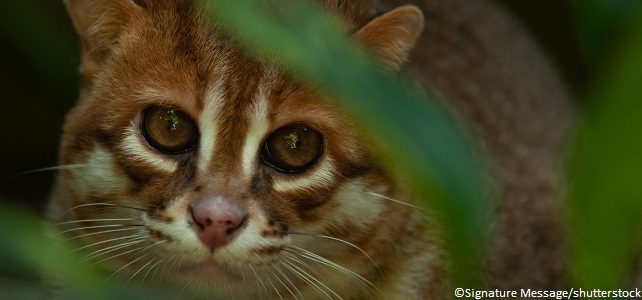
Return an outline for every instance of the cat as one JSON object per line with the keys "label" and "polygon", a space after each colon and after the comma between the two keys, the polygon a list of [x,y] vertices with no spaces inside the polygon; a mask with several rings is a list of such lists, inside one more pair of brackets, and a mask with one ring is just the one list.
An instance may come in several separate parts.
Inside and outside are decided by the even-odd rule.
{"label": "cat", "polygon": [[[448,268],[437,227],[397,179],[384,169],[349,116],[305,84],[293,80],[276,67],[248,56],[229,38],[219,32],[195,0],[65,0],[66,5],[82,45],[80,100],[66,117],[60,150],[60,164],[79,166],[59,171],[48,208],[49,221],[88,251],[85,261],[100,262],[114,277],[160,286],[172,286],[198,294],[223,299],[286,298],[299,299],[431,299],[452,298],[447,281]],[[486,1],[450,0],[401,1],[323,0],[320,6],[337,16],[355,42],[369,49],[391,73],[408,68],[447,104],[462,123],[470,127],[492,167],[493,191],[498,200],[486,281],[494,287],[555,287],[563,284],[563,246],[555,214],[560,196],[559,170],[572,112],[565,86],[544,57],[523,31],[501,9]]]}

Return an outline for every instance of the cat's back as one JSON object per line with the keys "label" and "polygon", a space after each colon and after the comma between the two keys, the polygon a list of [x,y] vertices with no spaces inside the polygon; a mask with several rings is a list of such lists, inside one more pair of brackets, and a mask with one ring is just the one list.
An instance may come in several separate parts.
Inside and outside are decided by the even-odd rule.
{"label": "cat's back", "polygon": [[490,1],[446,0],[423,0],[419,1],[389,1],[394,6],[410,3],[420,6],[425,16],[425,26],[423,35],[411,59],[412,66],[424,79],[426,83],[456,107],[459,111],[487,140],[504,145],[509,143],[547,158],[562,146],[572,112],[568,92],[560,77],[543,52],[524,29],[507,14],[501,7]]}
{"label": "cat's back", "polygon": [[497,199],[493,250],[490,258],[491,280],[493,285],[506,288],[530,287],[553,288],[563,284],[563,245],[558,219],[561,196],[562,166],[573,113],[569,94],[562,80],[543,52],[522,28],[502,9],[490,1],[446,0],[422,0],[418,1],[386,1],[388,5],[397,6],[405,2],[420,6],[425,16],[425,30],[411,58],[411,67],[435,93],[439,95],[472,130],[490,162]]}

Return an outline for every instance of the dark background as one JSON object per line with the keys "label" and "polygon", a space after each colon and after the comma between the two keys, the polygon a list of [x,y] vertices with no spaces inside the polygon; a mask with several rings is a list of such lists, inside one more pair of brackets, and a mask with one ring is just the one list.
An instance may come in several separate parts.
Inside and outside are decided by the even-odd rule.
{"label": "dark background", "polygon": [[[0,197],[37,211],[42,211],[53,180],[54,172],[42,172],[13,176],[22,172],[56,165],[58,142],[65,113],[75,103],[79,78],[77,74],[79,48],[73,29],[67,17],[62,1],[22,0],[4,0],[0,6]],[[599,69],[599,53],[608,51],[607,41],[618,38],[610,30],[595,32],[587,39],[577,27],[581,22],[572,12],[572,2],[563,1],[519,0],[499,0],[533,35],[558,68],[574,93],[580,95],[586,88],[592,75]],[[621,15],[611,16],[605,22],[617,23],[622,22]],[[588,50],[580,45],[588,40],[595,44]],[[636,1],[611,1],[625,4]]]}

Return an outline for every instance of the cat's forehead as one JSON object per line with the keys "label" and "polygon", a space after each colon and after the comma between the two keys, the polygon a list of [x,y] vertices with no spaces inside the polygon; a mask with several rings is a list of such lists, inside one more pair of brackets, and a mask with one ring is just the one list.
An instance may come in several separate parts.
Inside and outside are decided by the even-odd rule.
{"label": "cat's forehead", "polygon": [[[119,51],[115,55],[114,63],[104,83],[108,85],[105,89],[113,90],[124,89],[124,92],[135,97],[122,100],[143,102],[162,103],[179,107],[193,114],[198,114],[214,101],[218,107],[230,107],[220,111],[221,113],[240,112],[239,108],[251,106],[259,96],[266,99],[273,113],[278,114],[279,108],[283,108],[287,111],[300,110],[305,111],[323,104],[320,97],[309,89],[303,88],[299,82],[292,80],[274,67],[256,60],[248,55],[234,42],[217,31],[216,26],[199,12],[181,12],[179,18],[167,8],[165,13],[156,13],[134,23],[124,35]],[[296,99],[295,103],[288,103]]]}
{"label": "cat's forehead", "polygon": [[129,78],[119,75],[129,71],[114,70],[119,76],[111,76],[104,89],[111,92],[120,90],[120,94],[128,96],[110,98],[113,107],[130,107],[136,109],[151,105],[157,105],[176,108],[186,112],[194,118],[209,118],[218,122],[242,125],[245,119],[256,119],[260,115],[276,125],[297,121],[302,122],[310,121],[325,127],[340,121],[343,117],[341,111],[319,92],[285,75],[273,67],[248,61],[222,59],[210,64],[206,70],[199,71],[195,65],[159,59],[158,63],[150,63],[150,67],[140,69],[130,65],[120,67],[124,69],[134,70]]}

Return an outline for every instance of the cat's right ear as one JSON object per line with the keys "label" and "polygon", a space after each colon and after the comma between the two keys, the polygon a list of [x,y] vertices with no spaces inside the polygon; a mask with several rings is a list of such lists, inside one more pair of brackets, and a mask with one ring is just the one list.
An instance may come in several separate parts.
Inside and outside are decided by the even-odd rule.
{"label": "cat's right ear", "polygon": [[78,34],[82,47],[82,58],[81,73],[87,78],[91,78],[97,71],[112,52],[114,47],[116,46],[123,30],[136,14],[144,10],[146,6],[144,0],[64,0],[66,6],[75,28]]}

